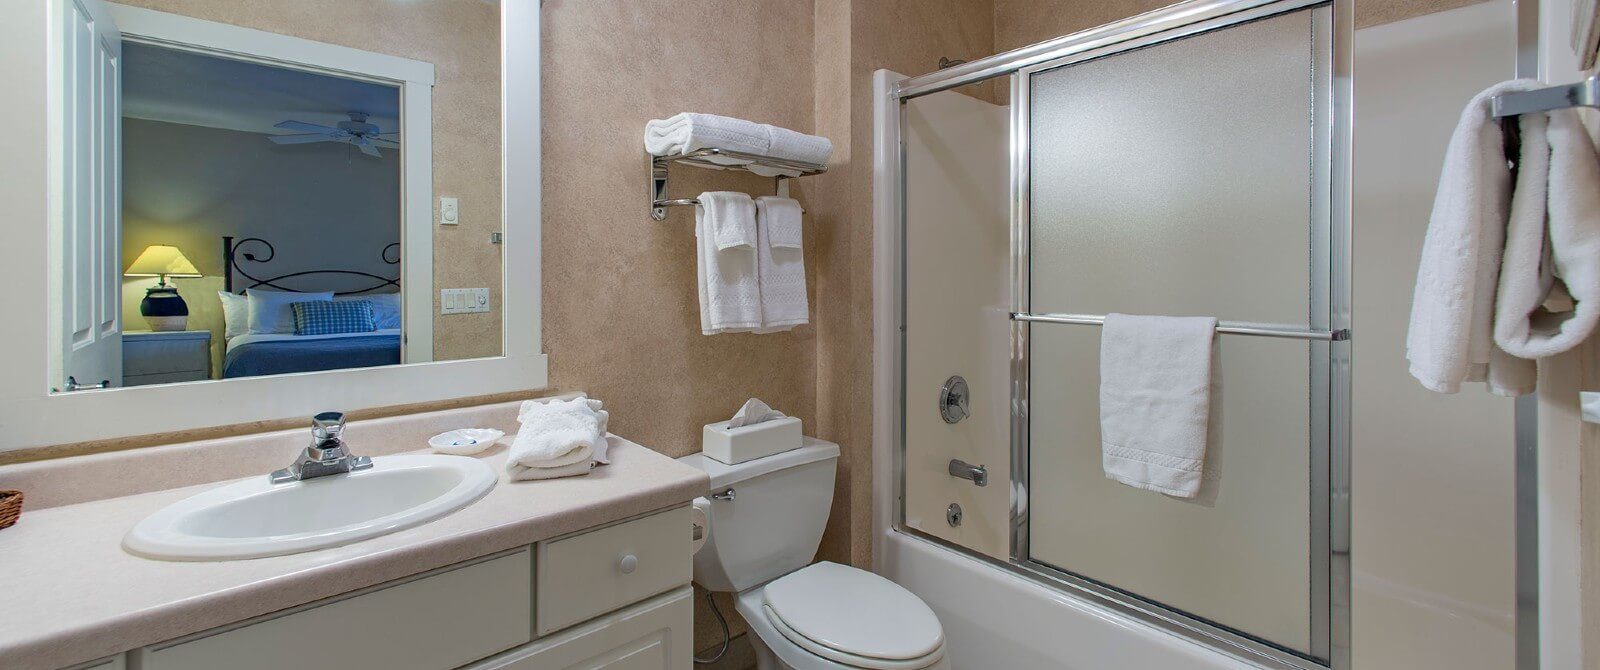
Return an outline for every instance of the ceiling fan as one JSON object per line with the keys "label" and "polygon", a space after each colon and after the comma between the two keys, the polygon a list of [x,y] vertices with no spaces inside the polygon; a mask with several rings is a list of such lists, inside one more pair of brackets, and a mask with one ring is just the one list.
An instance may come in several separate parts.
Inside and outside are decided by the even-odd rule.
{"label": "ceiling fan", "polygon": [[279,145],[327,142],[339,142],[353,145],[368,156],[381,157],[380,148],[397,149],[401,146],[398,141],[384,136],[398,136],[398,132],[382,133],[377,125],[366,122],[369,115],[363,112],[348,112],[349,121],[340,122],[334,127],[293,120],[288,120],[275,124],[275,128],[298,131],[305,134],[269,135],[268,140]]}

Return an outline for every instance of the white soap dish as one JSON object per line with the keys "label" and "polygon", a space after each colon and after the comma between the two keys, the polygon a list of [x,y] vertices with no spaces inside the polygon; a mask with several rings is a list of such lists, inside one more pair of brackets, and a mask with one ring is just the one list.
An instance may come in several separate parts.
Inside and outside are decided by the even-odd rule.
{"label": "white soap dish", "polygon": [[453,455],[472,455],[480,453],[486,450],[505,434],[503,431],[494,429],[461,429],[445,432],[430,438],[428,442],[430,447],[441,453]]}

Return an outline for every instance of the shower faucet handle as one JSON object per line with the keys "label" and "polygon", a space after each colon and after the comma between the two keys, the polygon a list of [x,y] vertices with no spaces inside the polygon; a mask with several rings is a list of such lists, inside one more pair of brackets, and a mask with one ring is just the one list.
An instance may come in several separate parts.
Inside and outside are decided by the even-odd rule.
{"label": "shower faucet handle", "polygon": [[976,486],[985,487],[988,480],[986,467],[982,465],[975,466],[958,459],[951,459],[948,465],[948,472],[951,476],[972,481]]}

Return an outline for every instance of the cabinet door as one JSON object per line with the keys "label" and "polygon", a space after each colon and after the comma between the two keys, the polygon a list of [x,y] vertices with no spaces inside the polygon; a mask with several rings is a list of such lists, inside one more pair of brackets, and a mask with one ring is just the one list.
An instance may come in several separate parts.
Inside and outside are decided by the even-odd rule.
{"label": "cabinet door", "polygon": [[598,618],[564,632],[471,666],[468,670],[688,670],[693,667],[692,654],[693,617],[692,588],[685,586],[656,598]]}

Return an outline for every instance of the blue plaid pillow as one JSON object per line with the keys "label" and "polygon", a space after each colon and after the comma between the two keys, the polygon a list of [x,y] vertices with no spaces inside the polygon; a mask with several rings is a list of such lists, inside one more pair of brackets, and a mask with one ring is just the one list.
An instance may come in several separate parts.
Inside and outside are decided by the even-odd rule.
{"label": "blue plaid pillow", "polygon": [[344,301],[298,301],[291,304],[294,318],[294,331],[296,335],[314,335],[370,332],[376,330],[374,315],[371,302],[366,300]]}

